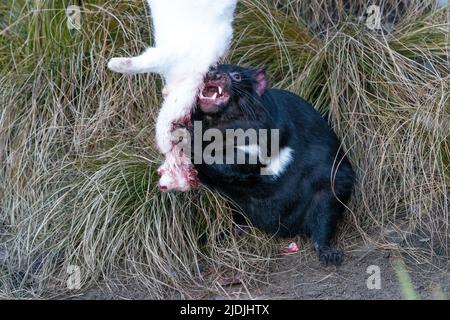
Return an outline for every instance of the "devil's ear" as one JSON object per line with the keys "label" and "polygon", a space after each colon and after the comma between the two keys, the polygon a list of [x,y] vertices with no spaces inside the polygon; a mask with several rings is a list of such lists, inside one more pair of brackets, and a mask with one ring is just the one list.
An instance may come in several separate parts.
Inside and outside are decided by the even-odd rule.
{"label": "devil's ear", "polygon": [[259,96],[262,96],[265,92],[268,86],[268,80],[266,74],[266,68],[259,68],[254,71],[253,76],[255,83],[254,87],[256,92]]}

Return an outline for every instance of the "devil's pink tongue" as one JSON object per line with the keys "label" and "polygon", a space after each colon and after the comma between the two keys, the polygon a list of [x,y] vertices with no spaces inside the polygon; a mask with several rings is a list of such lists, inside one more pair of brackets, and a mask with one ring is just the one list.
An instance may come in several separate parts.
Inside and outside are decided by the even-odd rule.
{"label": "devil's pink tongue", "polygon": [[204,96],[209,97],[213,97],[214,95],[214,94],[218,93],[218,91],[217,87],[208,87],[204,90],[203,94]]}

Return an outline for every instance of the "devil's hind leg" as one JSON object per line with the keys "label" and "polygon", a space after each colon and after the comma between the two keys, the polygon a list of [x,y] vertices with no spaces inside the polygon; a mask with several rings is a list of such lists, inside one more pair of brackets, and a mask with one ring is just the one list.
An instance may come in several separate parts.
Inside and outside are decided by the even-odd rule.
{"label": "devil's hind leg", "polygon": [[342,263],[344,256],[343,252],[332,247],[330,244],[331,239],[335,231],[338,220],[340,219],[345,208],[343,204],[335,197],[331,190],[327,190],[326,189],[318,192],[314,195],[307,210],[305,217],[305,225],[309,233],[315,249],[321,263],[325,265],[339,265]]}

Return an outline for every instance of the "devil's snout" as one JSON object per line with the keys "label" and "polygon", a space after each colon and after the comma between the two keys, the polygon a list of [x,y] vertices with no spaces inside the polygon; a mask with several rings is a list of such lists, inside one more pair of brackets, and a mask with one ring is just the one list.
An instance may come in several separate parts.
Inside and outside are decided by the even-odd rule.
{"label": "devil's snout", "polygon": [[209,70],[206,76],[207,80],[220,80],[222,77],[221,73],[214,69],[210,69],[212,70]]}

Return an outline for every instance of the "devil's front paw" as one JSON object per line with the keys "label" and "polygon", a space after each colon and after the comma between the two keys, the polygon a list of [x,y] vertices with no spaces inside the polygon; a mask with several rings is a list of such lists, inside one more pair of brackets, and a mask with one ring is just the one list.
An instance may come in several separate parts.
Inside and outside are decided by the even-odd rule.
{"label": "devil's front paw", "polygon": [[338,250],[334,248],[327,246],[321,246],[316,250],[320,261],[322,265],[327,266],[332,265],[337,266],[341,265],[344,259],[344,255],[343,251]]}

